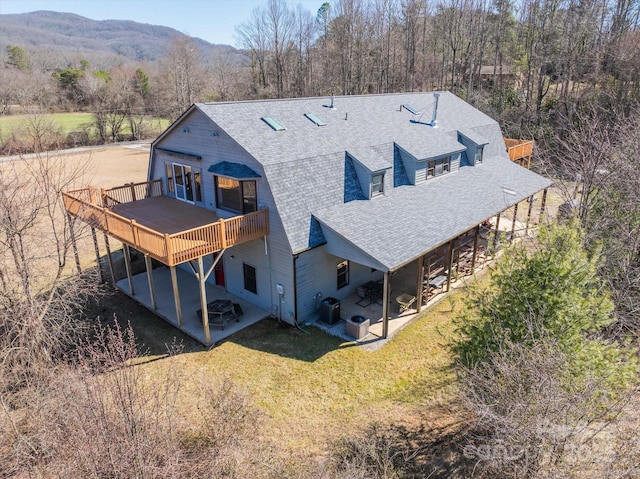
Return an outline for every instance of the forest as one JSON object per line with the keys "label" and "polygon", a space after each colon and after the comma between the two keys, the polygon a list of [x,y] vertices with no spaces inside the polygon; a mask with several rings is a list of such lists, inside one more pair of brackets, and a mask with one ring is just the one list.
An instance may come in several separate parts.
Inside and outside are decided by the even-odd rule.
{"label": "forest", "polygon": [[[57,52],[13,44],[0,53],[0,118],[21,117],[24,124],[0,135],[2,154],[35,153],[28,161],[0,162],[0,477],[173,477],[350,478],[497,477],[501,478],[638,477],[638,348],[640,344],[640,65],[640,0],[446,0],[342,0],[320,3],[314,12],[284,0],[268,0],[236,28],[237,50],[206,57],[189,36],[171,37],[156,61]],[[377,355],[342,349],[319,331],[286,330],[267,322],[208,352],[174,344],[164,353],[144,354],[127,322],[85,320],[114,313],[95,271],[72,275],[71,218],[62,214],[59,192],[76,184],[87,173],[50,151],[67,146],[154,138],[151,118],[174,120],[194,102],[363,94],[449,90],[498,121],[506,137],[536,140],[531,168],[555,181],[553,190],[571,210],[565,222],[541,225],[534,235],[506,249],[488,275],[440,304]],[[92,126],[63,135],[43,114],[79,111],[92,114]],[[365,419],[346,404],[364,396],[381,407]],[[314,416],[306,411],[335,413],[345,424],[294,421]],[[311,357],[324,347],[323,357],[294,362],[290,356],[293,344]],[[353,374],[357,361],[374,364],[366,382]],[[318,434],[318,444],[298,444],[289,438]],[[335,404],[324,404],[323,397],[337,398]],[[297,397],[283,396],[288,387]]]}

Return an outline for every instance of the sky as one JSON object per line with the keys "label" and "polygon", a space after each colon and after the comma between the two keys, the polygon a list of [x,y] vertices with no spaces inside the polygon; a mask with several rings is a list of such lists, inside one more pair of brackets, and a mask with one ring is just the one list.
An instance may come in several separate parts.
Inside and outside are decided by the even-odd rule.
{"label": "sky", "polygon": [[[115,19],[120,20],[131,20],[136,22],[171,27],[190,36],[200,38],[214,44],[225,44],[238,46],[235,37],[235,27],[249,19],[253,9],[266,4],[268,0],[0,0],[0,14],[25,13],[40,10],[74,13],[95,20]],[[290,7],[300,4],[314,13],[322,4],[324,0],[294,0],[289,2]]]}

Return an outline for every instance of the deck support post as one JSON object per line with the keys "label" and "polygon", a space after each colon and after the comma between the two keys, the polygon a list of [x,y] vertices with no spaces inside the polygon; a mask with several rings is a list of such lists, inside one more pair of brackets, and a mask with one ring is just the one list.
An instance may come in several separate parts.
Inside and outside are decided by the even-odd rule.
{"label": "deck support post", "polygon": [[78,275],[82,275],[82,271],[80,263],[79,256],[74,228],[74,218],[69,214],[67,214],[70,235],[75,263]]}
{"label": "deck support post", "polygon": [[500,221],[501,213],[496,214],[496,221],[495,232],[493,242],[493,248],[494,252],[496,251],[499,244],[499,235],[500,237],[499,225]]}
{"label": "deck support post", "polygon": [[157,303],[154,285],[152,263],[151,259],[149,255],[145,254],[144,258],[145,262],[145,267],[147,275],[148,282],[151,301],[152,306],[154,311],[157,311]]}
{"label": "deck support post", "polygon": [[539,219],[540,217],[539,223],[541,224],[543,220],[543,217],[545,213],[545,211],[547,196],[548,189],[546,187],[543,192],[542,200],[540,210]]}
{"label": "deck support post", "polygon": [[180,298],[176,270],[176,266],[170,266],[171,279],[172,283],[174,300],[175,307],[178,324],[178,326],[182,326],[182,314]]}
{"label": "deck support post", "polygon": [[110,246],[108,236],[105,232],[104,234],[104,240],[107,253],[107,257],[109,266],[110,273],[112,284],[114,285],[116,284],[114,268],[112,255]]}
{"label": "deck support post", "polygon": [[422,304],[422,299],[424,288],[424,260],[425,256],[423,254],[418,260],[418,266],[417,289],[417,301],[416,306],[418,314],[421,310]]}
{"label": "deck support post", "polygon": [[514,239],[516,222],[517,218],[518,208],[519,203],[514,204],[514,209],[512,222],[511,233],[509,242],[512,242]]}
{"label": "deck support post", "polygon": [[475,272],[475,267],[477,255],[478,241],[478,240],[480,233],[480,225],[478,224],[475,228],[474,234],[473,247],[472,257],[471,268],[471,274],[473,275]]}
{"label": "deck support post", "polygon": [[529,205],[528,206],[527,218],[525,228],[525,236],[527,236],[530,223],[533,206],[534,199],[533,195],[529,197],[528,201]]}
{"label": "deck support post", "polygon": [[451,291],[450,290],[450,288],[453,266],[454,262],[453,259],[455,244],[456,239],[455,238],[451,240],[450,239],[449,246],[448,263],[447,286],[447,292]]}
{"label": "deck support post", "polygon": [[390,284],[390,272],[384,272],[383,287],[383,330],[382,335],[384,339],[388,338],[389,324],[389,316],[390,294],[391,289]]}
{"label": "deck support post", "polygon": [[129,291],[131,296],[135,296],[134,284],[133,283],[131,263],[130,252],[129,244],[123,243],[123,253],[125,264],[126,271],[129,287]]}
{"label": "deck support post", "polygon": [[211,342],[210,331],[209,325],[209,321],[207,309],[206,278],[202,256],[198,256],[197,260],[198,268],[198,273],[197,275],[199,283],[202,318],[203,329],[205,338],[205,343],[210,346]]}
{"label": "deck support post", "polygon": [[96,264],[99,272],[101,283],[105,283],[106,281],[103,274],[101,262],[100,257],[100,252],[97,237],[96,231],[94,227],[91,227],[91,231],[92,237],[96,258]]}

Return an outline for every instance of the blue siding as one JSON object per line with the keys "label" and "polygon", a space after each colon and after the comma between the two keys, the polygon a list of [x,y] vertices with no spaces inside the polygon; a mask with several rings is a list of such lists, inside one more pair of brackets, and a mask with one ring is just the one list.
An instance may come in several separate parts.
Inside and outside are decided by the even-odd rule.
{"label": "blue siding", "polygon": [[402,159],[401,155],[397,148],[394,148],[394,156],[393,179],[393,186],[397,187],[411,184],[408,178],[406,170],[404,165]]}
{"label": "blue siding", "polygon": [[352,159],[349,155],[345,155],[344,168],[344,203],[356,200],[363,200],[368,198],[363,193],[360,184],[354,164]]}
{"label": "blue siding", "polygon": [[322,231],[321,225],[316,219],[316,218],[312,216],[310,221],[309,244],[309,249],[320,245],[326,243],[326,239]]}

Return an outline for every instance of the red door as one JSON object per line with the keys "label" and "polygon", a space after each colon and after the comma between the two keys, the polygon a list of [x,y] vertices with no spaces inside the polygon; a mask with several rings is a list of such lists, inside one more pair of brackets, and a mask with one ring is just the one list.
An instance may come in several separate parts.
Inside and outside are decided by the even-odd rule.
{"label": "red door", "polygon": [[[215,280],[215,284],[220,286],[225,287],[225,278],[224,273],[223,258],[220,258],[214,269]],[[218,254],[218,253],[214,253],[214,261]]]}

